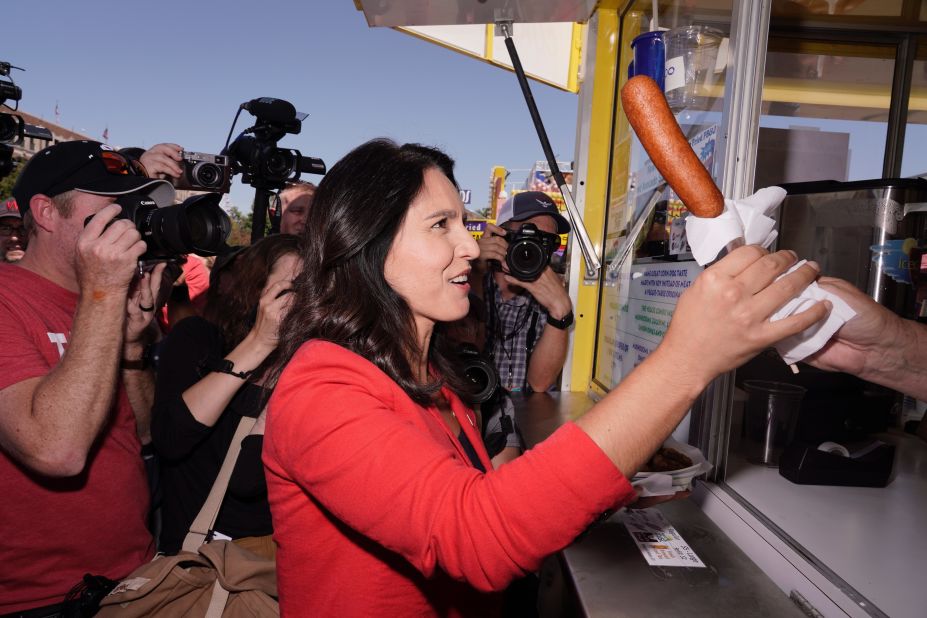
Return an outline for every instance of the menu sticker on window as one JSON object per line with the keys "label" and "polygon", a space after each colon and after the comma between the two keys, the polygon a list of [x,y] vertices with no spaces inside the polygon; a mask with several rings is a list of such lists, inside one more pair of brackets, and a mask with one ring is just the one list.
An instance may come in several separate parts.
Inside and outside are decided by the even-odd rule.
{"label": "menu sticker on window", "polygon": [[687,567],[704,568],[705,565],[683,538],[657,509],[644,509],[642,510],[625,510],[622,517],[627,530],[649,565],[667,567]]}

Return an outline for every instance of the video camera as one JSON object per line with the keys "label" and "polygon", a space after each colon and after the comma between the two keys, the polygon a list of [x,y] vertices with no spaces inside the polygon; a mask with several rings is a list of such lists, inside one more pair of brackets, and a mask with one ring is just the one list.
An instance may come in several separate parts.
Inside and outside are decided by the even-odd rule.
{"label": "video camera", "polygon": [[299,178],[301,173],[322,174],[326,172],[325,162],[318,158],[304,156],[297,150],[277,147],[277,143],[285,134],[299,134],[306,114],[298,113],[292,104],[282,99],[264,97],[251,100],[241,105],[239,111],[246,110],[256,118],[256,124],[241,133],[222,153],[230,158],[235,173],[241,173],[243,182],[258,189],[279,190]]}
{"label": "video camera", "polygon": [[540,231],[534,223],[524,223],[518,231],[508,231],[503,237],[509,244],[506,254],[506,263],[511,275],[521,281],[534,281],[538,279],[550,262],[552,254],[560,247],[560,235]]}
{"label": "video camera", "polygon": [[[5,112],[0,112],[0,179],[11,173],[15,167],[13,159],[13,145],[22,143],[26,137],[47,141],[53,140],[51,132],[46,128],[26,123],[21,115]],[[8,79],[0,79],[0,104],[9,108],[7,104],[8,100],[17,102],[17,108],[10,108],[15,112],[18,107],[18,102],[22,97],[22,89],[15,85],[10,75],[11,68],[22,70],[21,68],[12,66],[9,62],[0,62],[0,77],[7,77]]]}
{"label": "video camera", "polygon": [[[222,153],[231,162],[233,174],[242,173],[242,183],[251,185],[256,190],[252,208],[252,243],[264,236],[266,219],[274,192],[299,179],[302,173],[322,174],[326,172],[325,162],[318,158],[304,156],[297,150],[277,147],[277,142],[286,134],[299,134],[306,114],[298,113],[292,104],[282,99],[265,97],[251,100],[240,105]],[[255,124],[242,132],[229,144],[238,117],[243,109],[257,118]],[[271,232],[279,231],[279,207],[271,226]]]}

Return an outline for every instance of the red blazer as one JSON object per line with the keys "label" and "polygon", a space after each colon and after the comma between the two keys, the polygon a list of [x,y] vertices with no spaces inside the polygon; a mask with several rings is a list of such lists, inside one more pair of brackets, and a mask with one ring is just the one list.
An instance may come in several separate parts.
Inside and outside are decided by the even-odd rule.
{"label": "red blazer", "polygon": [[[264,459],[276,541],[281,612],[286,616],[488,615],[497,611],[497,594],[514,579],[537,569],[544,557],[565,547],[604,511],[633,499],[634,492],[627,480],[586,434],[571,422],[510,464],[485,474],[474,468],[436,409],[415,404],[396,383],[369,361],[332,343],[312,340],[303,345],[283,373],[271,399],[264,445]],[[445,391],[461,426],[487,468],[491,468],[471,411],[449,391]]]}

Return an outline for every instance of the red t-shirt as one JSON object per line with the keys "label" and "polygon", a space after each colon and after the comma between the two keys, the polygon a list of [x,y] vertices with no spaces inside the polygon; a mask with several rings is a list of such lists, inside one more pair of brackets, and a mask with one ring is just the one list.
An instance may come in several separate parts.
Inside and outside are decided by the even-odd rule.
{"label": "red t-shirt", "polygon": [[[210,273],[201,257],[191,254],[186,257],[181,267],[185,276],[184,281],[187,288],[191,305],[197,315],[202,316],[206,305]],[[157,317],[163,333],[167,333],[171,331],[168,319],[168,304],[165,304],[160,310]]]}
{"label": "red t-shirt", "polygon": [[[0,615],[59,602],[86,572],[118,580],[152,557],[152,539],[146,527],[149,497],[134,417],[125,392],[120,383],[111,423],[101,436],[81,475],[69,478],[46,478],[27,471],[1,450],[0,459]],[[46,375],[66,352],[78,296],[23,268],[0,263],[0,390],[28,379]]]}
{"label": "red t-shirt", "polygon": [[210,274],[209,270],[205,265],[202,258],[196,255],[188,255],[186,261],[182,268],[186,275],[185,279],[191,303],[196,311],[198,315],[202,315],[205,308],[206,300],[206,294],[209,288],[209,278]]}
{"label": "red t-shirt", "polygon": [[[495,472],[483,473],[474,467],[436,409],[417,406],[394,381],[366,359],[329,342],[313,341],[304,344],[284,371],[271,399],[264,445],[264,461],[278,553],[276,558],[282,616],[484,616],[499,613],[498,594],[515,578],[536,570],[544,557],[565,547],[605,510],[633,499],[633,488],[602,451],[574,424],[565,425],[546,441]],[[487,468],[491,468],[471,411],[445,390],[460,425]]]}

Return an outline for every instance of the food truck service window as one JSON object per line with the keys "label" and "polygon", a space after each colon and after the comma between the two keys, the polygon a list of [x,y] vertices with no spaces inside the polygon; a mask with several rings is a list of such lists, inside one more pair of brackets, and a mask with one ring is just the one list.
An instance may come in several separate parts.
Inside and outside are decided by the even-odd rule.
{"label": "food truck service window", "polygon": [[[659,344],[673,313],[678,298],[702,269],[693,261],[683,236],[684,206],[654,168],[619,107],[614,124],[606,222],[605,253],[593,376],[594,386],[604,391],[613,388]],[[647,1],[632,2],[622,14],[618,88],[632,75],[644,73],[663,82],[664,90],[677,119],[703,164],[714,176],[720,168],[718,144],[730,27],[731,1],[706,1],[659,3],[661,13],[652,14],[654,3]],[[681,441],[689,441],[687,421],[673,435]]]}

